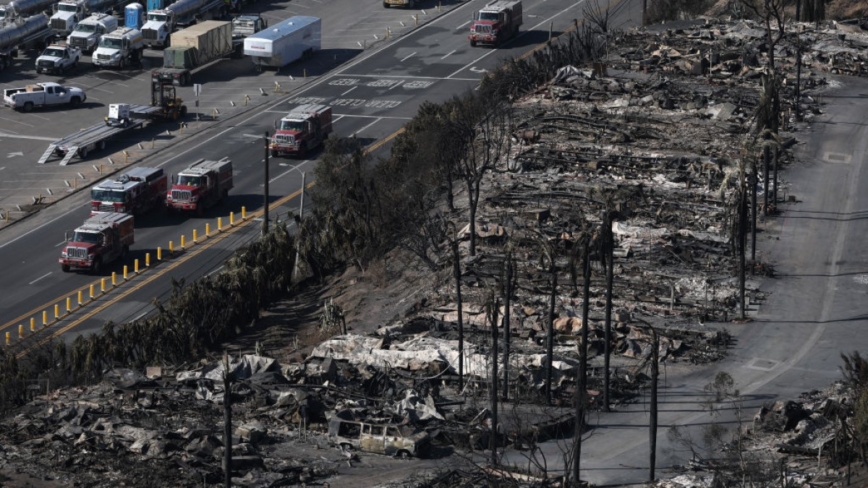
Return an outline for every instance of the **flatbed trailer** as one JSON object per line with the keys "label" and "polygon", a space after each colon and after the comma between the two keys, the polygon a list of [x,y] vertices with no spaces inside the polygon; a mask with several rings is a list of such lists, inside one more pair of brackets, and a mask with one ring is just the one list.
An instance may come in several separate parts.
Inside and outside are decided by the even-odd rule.
{"label": "flatbed trailer", "polygon": [[77,155],[83,158],[87,157],[88,153],[95,149],[102,150],[109,139],[119,134],[142,126],[161,111],[161,106],[136,105],[130,104],[132,119],[126,127],[121,126],[115,127],[110,126],[103,122],[88,128],[83,129],[51,144],[37,162],[44,165],[54,154],[61,157],[60,165],[67,165]]}

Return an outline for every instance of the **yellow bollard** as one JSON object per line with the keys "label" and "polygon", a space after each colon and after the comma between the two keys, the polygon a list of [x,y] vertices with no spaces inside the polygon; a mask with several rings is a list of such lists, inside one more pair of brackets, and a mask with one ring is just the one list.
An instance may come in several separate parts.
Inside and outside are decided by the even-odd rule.
{"label": "yellow bollard", "polygon": [[442,1],[441,1],[439,2],[438,3],[438,11],[442,11]]}
{"label": "yellow bollard", "polygon": [[117,276],[116,272],[112,272],[111,278],[112,286],[116,286],[117,284]]}
{"label": "yellow bollard", "polygon": [[139,273],[139,261],[140,260],[136,259],[134,261],[134,273],[137,274]]}
{"label": "yellow bollard", "polygon": [[145,267],[147,268],[150,267],[150,253],[146,253],[145,263]]}
{"label": "yellow bollard", "polygon": [[36,323],[35,318],[31,317],[30,320],[30,328],[31,332],[35,332],[36,330]]}
{"label": "yellow bollard", "polygon": [[18,328],[19,334],[19,339],[23,339],[24,337],[24,329],[23,325],[19,325],[19,330]]}
{"label": "yellow bollard", "polygon": [[304,69],[303,70],[303,77],[306,78],[307,76],[307,72],[306,68]]}
{"label": "yellow bollard", "polygon": [[89,295],[92,300],[95,296],[95,287],[92,283],[89,288]]}
{"label": "yellow bollard", "polygon": [[161,261],[162,259],[161,247],[159,247],[158,246],[156,255],[157,261]]}
{"label": "yellow bollard", "polygon": [[229,219],[230,226],[234,225],[234,212],[230,212]]}
{"label": "yellow bollard", "polygon": [[77,294],[78,304],[81,305],[83,304],[83,293],[80,289]]}
{"label": "yellow bollard", "polygon": [[192,235],[194,244],[198,242],[197,230],[195,229],[193,229],[193,233]]}
{"label": "yellow bollard", "polygon": [[242,206],[241,211],[241,220],[245,220],[246,218],[246,207],[244,206]]}
{"label": "yellow bollard", "polygon": [[71,302],[72,304],[71,297],[67,297],[66,300],[66,308],[67,312],[71,312],[72,309]]}
{"label": "yellow bollard", "polygon": [[169,248],[170,256],[173,256],[174,254],[173,242],[171,241],[169,241]]}
{"label": "yellow bollard", "polygon": [[205,225],[205,237],[208,237],[210,234],[210,225],[211,224],[207,223]]}
{"label": "yellow bollard", "polygon": [[101,292],[104,293],[106,290],[106,280],[105,278],[101,278],[100,287]]}
{"label": "yellow bollard", "polygon": [[129,153],[127,151],[123,151],[124,157],[124,164],[127,164],[128,162]]}
{"label": "yellow bollard", "polygon": [[6,340],[6,344],[7,346],[11,345],[11,336],[10,332],[6,332],[6,336],[5,334]]}
{"label": "yellow bollard", "polygon": [[414,14],[413,16],[414,20],[414,26],[418,26],[418,14]]}
{"label": "yellow bollard", "polygon": [[48,325],[48,311],[43,311],[42,317],[43,325],[46,326]]}
{"label": "yellow bollard", "polygon": [[60,306],[59,304],[55,304],[54,310],[55,314],[55,319],[58,319],[60,316]]}
{"label": "yellow bollard", "polygon": [[181,237],[181,246],[180,244],[181,249],[185,249],[185,237],[183,234]]}
{"label": "yellow bollard", "polygon": [[222,231],[222,217],[218,217],[217,222],[218,228],[218,232]]}
{"label": "yellow bollard", "polygon": [[124,265],[123,270],[123,277],[124,281],[128,280],[128,266],[126,265]]}

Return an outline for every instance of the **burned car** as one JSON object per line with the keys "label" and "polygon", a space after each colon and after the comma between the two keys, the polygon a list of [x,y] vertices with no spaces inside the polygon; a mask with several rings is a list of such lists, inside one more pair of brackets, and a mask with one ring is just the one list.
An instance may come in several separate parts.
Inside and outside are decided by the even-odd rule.
{"label": "burned car", "polygon": [[356,449],[360,451],[407,458],[412,457],[427,457],[431,443],[429,433],[401,424],[377,424],[334,417],[328,422],[328,436],[331,443],[346,450]]}

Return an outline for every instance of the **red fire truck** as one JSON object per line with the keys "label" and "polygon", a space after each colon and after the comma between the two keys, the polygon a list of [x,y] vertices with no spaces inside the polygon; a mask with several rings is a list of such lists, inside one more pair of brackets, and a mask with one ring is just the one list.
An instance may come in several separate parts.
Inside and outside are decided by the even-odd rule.
{"label": "red fire truck", "polygon": [[293,155],[299,158],[304,158],[308,151],[321,145],[332,131],[332,108],[324,105],[305,104],[295,108],[286,116],[275,122],[275,133],[272,137],[269,145],[272,158],[282,155]]}
{"label": "red fire truck", "polygon": [[67,242],[62,251],[60,261],[62,272],[68,272],[74,269],[82,269],[97,273],[101,271],[103,266],[126,255],[134,241],[134,216],[123,213],[102,213],[88,219],[74,231],[71,237],[67,236]]}
{"label": "red fire truck", "polygon": [[469,35],[470,45],[484,44],[497,46],[516,35],[522,23],[522,3],[518,0],[497,0],[490,3],[474,13]]}
{"label": "red fire truck", "polygon": [[93,187],[91,191],[91,216],[104,212],[125,213],[139,215],[148,211],[160,204],[167,190],[168,184],[168,177],[161,168],[151,168],[139,167],[122,174],[114,180],[106,180]]}
{"label": "red fire truck", "polygon": [[171,189],[166,195],[166,207],[170,210],[193,211],[201,215],[205,208],[211,207],[226,197],[233,186],[233,172],[232,163],[227,157],[218,161],[200,159],[178,174]]}

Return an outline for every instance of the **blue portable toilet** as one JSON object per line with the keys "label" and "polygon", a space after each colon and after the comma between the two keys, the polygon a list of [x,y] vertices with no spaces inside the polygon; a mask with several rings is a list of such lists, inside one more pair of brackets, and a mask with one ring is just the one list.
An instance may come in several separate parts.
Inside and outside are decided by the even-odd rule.
{"label": "blue portable toilet", "polygon": [[125,26],[134,29],[141,30],[144,23],[145,13],[144,7],[138,3],[132,3],[127,5],[124,12]]}

